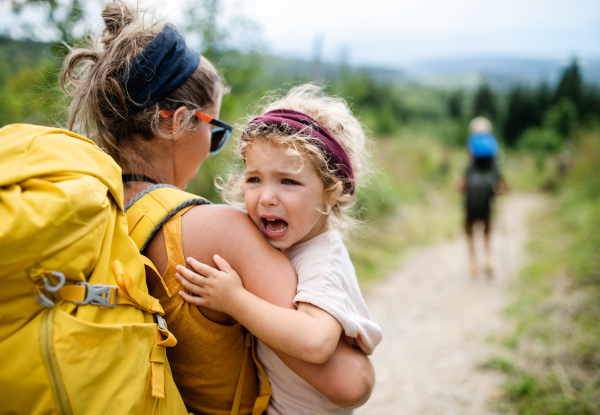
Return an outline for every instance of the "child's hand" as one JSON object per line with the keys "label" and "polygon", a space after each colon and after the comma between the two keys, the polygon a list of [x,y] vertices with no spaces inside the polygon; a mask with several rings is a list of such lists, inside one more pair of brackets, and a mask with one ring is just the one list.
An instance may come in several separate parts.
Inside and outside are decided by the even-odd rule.
{"label": "child's hand", "polygon": [[187,259],[187,263],[196,270],[196,273],[178,264],[176,277],[181,284],[189,291],[196,295],[191,295],[181,290],[179,292],[180,296],[186,301],[192,304],[209,308],[223,313],[230,314],[232,308],[235,304],[235,295],[244,290],[242,282],[239,276],[232,268],[229,263],[218,255],[214,255],[213,259],[220,271],[196,260],[191,257]]}

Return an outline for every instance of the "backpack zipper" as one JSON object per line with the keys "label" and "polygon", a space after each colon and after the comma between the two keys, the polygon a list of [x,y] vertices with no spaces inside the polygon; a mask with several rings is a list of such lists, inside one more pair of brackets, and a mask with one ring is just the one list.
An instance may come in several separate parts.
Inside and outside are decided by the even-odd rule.
{"label": "backpack zipper", "polygon": [[51,308],[45,312],[40,325],[40,340],[41,352],[48,376],[48,378],[53,395],[58,414],[72,415],[72,411],[70,406],[68,397],[62,379],[56,358],[54,353],[53,344],[53,320],[55,309]]}

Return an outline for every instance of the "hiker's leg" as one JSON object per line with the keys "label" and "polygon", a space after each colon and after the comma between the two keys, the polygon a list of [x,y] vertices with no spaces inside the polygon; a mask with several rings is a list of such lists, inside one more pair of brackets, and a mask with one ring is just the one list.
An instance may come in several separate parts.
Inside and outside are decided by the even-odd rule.
{"label": "hiker's leg", "polygon": [[470,276],[475,277],[477,273],[477,266],[475,246],[473,234],[474,222],[475,222],[473,217],[467,213],[465,216],[465,222],[464,226],[467,239],[467,243],[469,256],[469,260]]}
{"label": "hiker's leg", "polygon": [[491,277],[493,273],[493,267],[491,251],[491,236],[490,238],[491,230],[491,216],[489,212],[483,219],[484,227],[484,243],[485,261],[484,265],[486,274]]}

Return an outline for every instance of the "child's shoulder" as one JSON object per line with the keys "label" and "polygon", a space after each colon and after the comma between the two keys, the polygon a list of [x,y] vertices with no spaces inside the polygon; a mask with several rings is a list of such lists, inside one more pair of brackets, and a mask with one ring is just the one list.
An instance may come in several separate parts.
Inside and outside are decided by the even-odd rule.
{"label": "child's shoulder", "polygon": [[325,247],[338,244],[342,244],[343,246],[343,241],[341,235],[338,230],[334,229],[330,229],[308,240],[290,247],[286,252],[287,256],[293,255],[297,255],[304,252],[309,251],[313,251],[318,250],[322,252]]}
{"label": "child's shoulder", "polygon": [[341,264],[351,264],[349,254],[339,231],[335,230],[329,230],[307,241],[289,248],[286,253],[292,264],[296,267],[310,263],[312,267],[316,267],[320,269],[332,268],[337,269],[345,268]]}

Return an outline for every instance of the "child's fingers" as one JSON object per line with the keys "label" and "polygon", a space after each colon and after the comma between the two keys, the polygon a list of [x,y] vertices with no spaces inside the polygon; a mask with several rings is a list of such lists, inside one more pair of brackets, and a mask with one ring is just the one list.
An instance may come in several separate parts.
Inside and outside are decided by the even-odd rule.
{"label": "child's fingers", "polygon": [[228,262],[217,254],[213,255],[213,259],[218,268],[222,271],[226,272],[230,274],[235,273],[235,272]]}
{"label": "child's fingers", "polygon": [[194,272],[181,265],[177,265],[176,267],[176,271],[186,280],[194,284],[202,286],[205,282],[206,278],[202,275]]}
{"label": "child's fingers", "polygon": [[175,276],[177,280],[181,283],[183,287],[194,294],[201,295],[203,292],[202,286],[193,283],[189,281],[185,278],[179,273],[176,273]]}
{"label": "child's fingers", "polygon": [[204,299],[201,297],[197,296],[193,296],[186,292],[180,289],[179,294],[186,302],[198,306],[204,306]]}
{"label": "child's fingers", "polygon": [[200,274],[204,276],[210,276],[215,270],[215,269],[208,265],[198,261],[192,257],[188,257],[186,261],[198,274]]}

